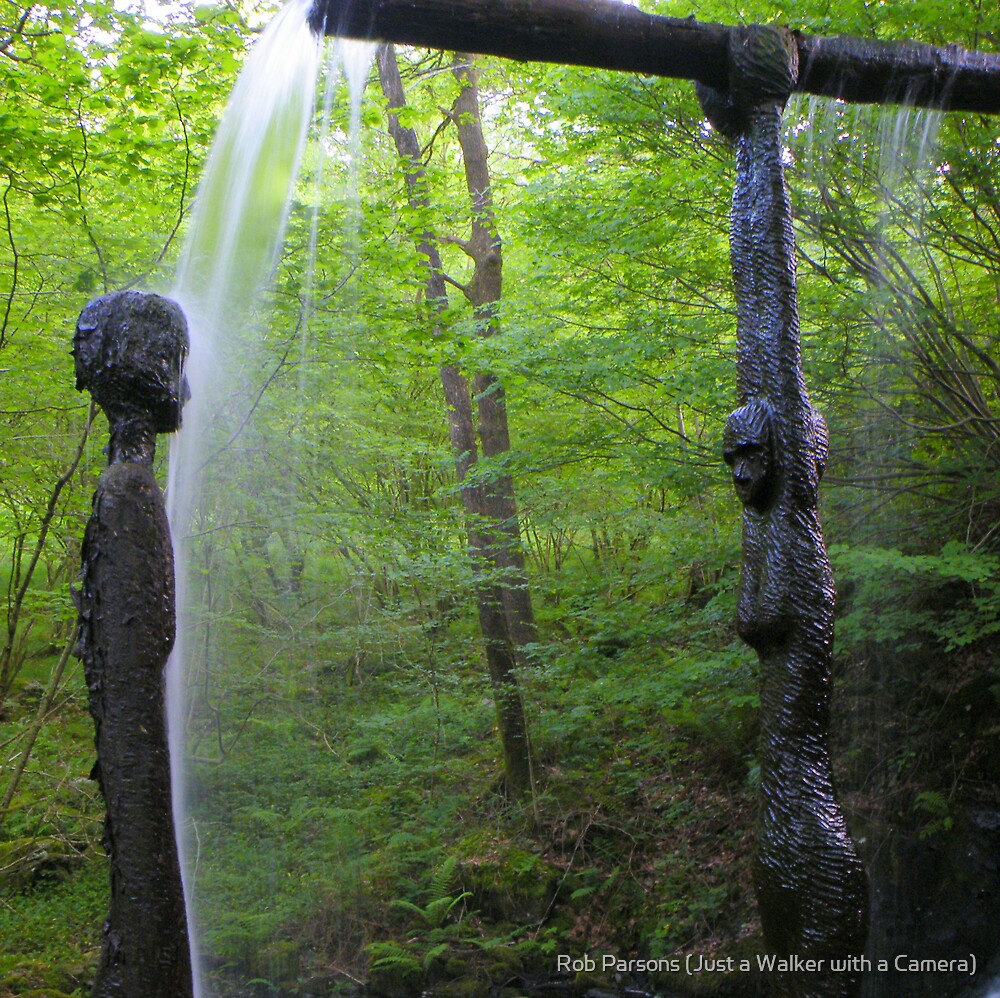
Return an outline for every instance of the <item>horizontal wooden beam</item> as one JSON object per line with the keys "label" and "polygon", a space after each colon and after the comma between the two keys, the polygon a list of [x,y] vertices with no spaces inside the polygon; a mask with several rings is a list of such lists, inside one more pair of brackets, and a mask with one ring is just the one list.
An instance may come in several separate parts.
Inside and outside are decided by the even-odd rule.
{"label": "horizontal wooden beam", "polygon": [[[314,0],[309,21],[316,32],[531,61],[552,62],[694,80],[719,90],[727,90],[730,34],[741,29],[716,24],[647,14],[619,0]],[[944,109],[1000,115],[1000,54],[906,42],[878,42],[845,35],[827,38],[793,33],[799,52],[799,91],[860,103],[901,103]]]}

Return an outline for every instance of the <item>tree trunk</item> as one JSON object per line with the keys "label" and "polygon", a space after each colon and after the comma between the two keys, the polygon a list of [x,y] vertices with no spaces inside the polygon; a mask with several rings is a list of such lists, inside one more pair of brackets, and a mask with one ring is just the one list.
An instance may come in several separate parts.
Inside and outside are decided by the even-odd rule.
{"label": "tree trunk", "polygon": [[[478,457],[471,398],[466,378],[455,365],[443,365],[439,371],[449,422],[449,432],[466,520],[468,541],[476,580],[476,600],[498,720],[507,793],[512,800],[530,799],[532,792],[530,747],[523,704],[516,677],[517,652],[508,617],[505,581],[497,578],[495,531],[490,522],[495,518],[482,486],[469,474]],[[429,205],[426,177],[420,162],[420,146],[414,129],[402,126],[393,111],[405,107],[405,97],[393,47],[382,46],[377,56],[381,85],[389,104],[389,130],[404,166],[410,205],[423,208]],[[424,231],[418,238],[418,250],[427,260],[426,296],[435,316],[447,308],[447,293],[438,244],[432,232]]]}
{"label": "tree trunk", "polygon": [[[647,14],[616,0],[335,0],[314,0],[309,22],[319,32],[527,60],[562,63],[689,79],[719,90],[730,90],[729,53],[744,43],[748,29]],[[861,103],[905,103],[948,110],[1000,113],[1000,55],[908,42],[883,42],[847,36],[827,38],[793,33],[802,70],[794,90]]]}
{"label": "tree trunk", "polygon": [[[462,87],[452,111],[463,155],[468,190],[472,207],[472,232],[468,242],[460,244],[474,262],[474,276],[466,287],[466,295],[475,310],[477,329],[485,339],[500,331],[497,310],[502,294],[502,245],[495,222],[487,150],[479,108],[478,75],[474,64],[468,57],[458,57],[453,70]],[[483,480],[482,486],[491,533],[492,560],[501,574],[500,584],[508,623],[520,664],[529,664],[524,649],[538,640],[520,540],[520,527],[512,475],[499,469]],[[501,464],[511,448],[505,394],[502,383],[491,373],[479,373],[474,380],[479,419],[479,432],[484,456]]]}

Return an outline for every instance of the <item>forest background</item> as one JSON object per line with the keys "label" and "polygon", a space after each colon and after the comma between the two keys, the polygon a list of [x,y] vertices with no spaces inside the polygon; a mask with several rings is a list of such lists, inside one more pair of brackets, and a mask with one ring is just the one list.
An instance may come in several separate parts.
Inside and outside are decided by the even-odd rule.
{"label": "forest background", "polygon": [[[474,73],[449,53],[397,52],[406,105],[390,122],[375,66],[362,110],[361,155],[352,155],[344,97],[336,96],[333,130],[314,129],[274,284],[259,304],[259,347],[246,380],[260,418],[240,437],[226,506],[203,511],[199,635],[212,635],[195,673],[188,727],[201,951],[214,994],[327,994],[363,981],[389,992],[480,993],[541,983],[555,975],[557,954],[743,956],[761,946],[748,877],[756,786],[756,664],[732,628],[741,514],[719,457],[721,428],[734,402],[735,316],[727,253],[732,154],[704,122],[689,84],[623,74],[477,59]],[[805,370],[833,438],[822,511],[839,590],[833,749],[844,805],[873,877],[873,953],[997,957],[1000,683],[994,652],[1000,625],[1000,310],[1000,122],[980,116],[863,108],[797,97],[787,110],[788,174],[797,226]],[[92,738],[70,594],[107,428],[74,390],[70,344],[76,314],[93,295],[128,287],[167,291],[201,171],[235,76],[272,6],[82,2],[50,7],[3,1],[0,7],[0,410],[4,414],[0,522],[5,625],[0,636],[0,994],[87,994],[108,896]],[[640,4],[661,14],[998,49],[1000,16],[991,2],[662,3]],[[507,635],[511,658],[500,684],[483,630],[503,591],[530,598],[533,631]],[[512,687],[528,734],[519,776],[496,707]],[[884,978],[870,994],[957,994],[962,982]],[[756,980],[718,975],[670,984],[703,993],[754,994]],[[477,232],[502,251],[502,293],[479,298],[492,262],[475,253]],[[464,392],[482,453],[455,445],[454,400]],[[492,444],[488,409],[505,399],[510,448]],[[428,246],[440,254],[449,304],[428,288]],[[488,170],[492,202],[471,199],[470,162]],[[400,155],[399,128],[416,137],[420,169]],[[487,144],[480,163],[464,139],[473,125]],[[494,516],[483,495],[518,504]]]}

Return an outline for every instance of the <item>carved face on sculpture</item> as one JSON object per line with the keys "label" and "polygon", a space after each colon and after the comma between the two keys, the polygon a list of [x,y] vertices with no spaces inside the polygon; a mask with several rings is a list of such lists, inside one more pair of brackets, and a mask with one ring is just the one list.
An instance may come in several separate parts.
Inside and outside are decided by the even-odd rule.
{"label": "carved face on sculpture", "polygon": [[723,457],[726,463],[730,467],[735,491],[744,505],[761,511],[770,501],[773,479],[773,452],[771,426],[771,409],[765,401],[755,400],[735,410],[727,420],[723,437]]}
{"label": "carved face on sculpture", "polygon": [[145,418],[156,433],[171,433],[180,427],[182,407],[191,394],[182,369],[188,348],[187,324],[181,309],[172,301],[157,295],[133,292],[117,292],[94,299],[82,311],[77,323],[73,344],[77,390],[88,390],[107,415],[112,425],[125,418]]}

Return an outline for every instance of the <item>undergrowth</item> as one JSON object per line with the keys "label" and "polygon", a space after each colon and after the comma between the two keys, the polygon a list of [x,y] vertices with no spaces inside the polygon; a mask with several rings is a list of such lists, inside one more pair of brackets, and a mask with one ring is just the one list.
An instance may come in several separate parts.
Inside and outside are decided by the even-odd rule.
{"label": "undergrowth", "polygon": [[[349,634],[315,639],[311,661],[282,660],[283,644],[260,627],[234,626],[228,639],[235,668],[192,744],[194,889],[204,967],[216,996],[352,994],[364,982],[373,994],[485,994],[505,986],[526,989],[555,976],[557,956],[600,953],[655,958],[693,952],[732,955],[760,944],[749,876],[757,776],[756,665],[732,634],[732,577],[691,597],[664,589],[602,605],[596,591],[578,604],[570,629],[545,622],[532,669],[520,676],[533,739],[536,793],[531,806],[512,808],[501,793],[493,700],[467,628],[456,620],[449,638],[427,646],[418,627],[398,637],[391,652],[346,675],[330,664],[352,644]],[[77,676],[74,692],[45,731],[0,839],[4,893],[0,913],[0,994],[85,994],[93,972],[107,897],[107,865],[99,847],[101,806],[87,775],[92,759],[92,731]],[[891,786],[924,838],[947,837],[954,822],[955,795],[907,776],[916,763],[899,757]],[[846,642],[840,660],[854,714],[878,684],[874,674],[853,669],[861,648]],[[856,775],[867,763],[841,741],[838,749],[852,821],[867,811]],[[27,680],[12,703],[8,727],[28,723],[38,691]],[[262,682],[251,662],[275,663]],[[634,983],[654,987],[655,977],[638,975]]]}

